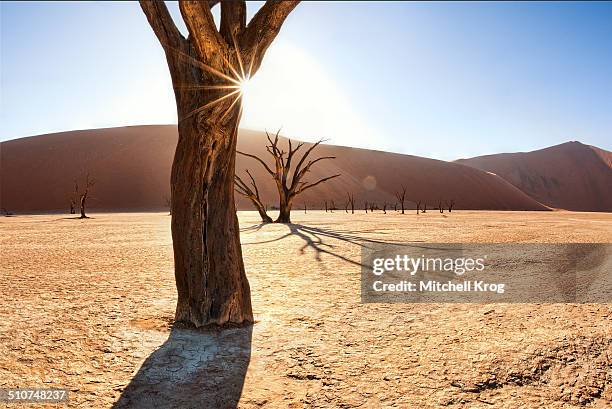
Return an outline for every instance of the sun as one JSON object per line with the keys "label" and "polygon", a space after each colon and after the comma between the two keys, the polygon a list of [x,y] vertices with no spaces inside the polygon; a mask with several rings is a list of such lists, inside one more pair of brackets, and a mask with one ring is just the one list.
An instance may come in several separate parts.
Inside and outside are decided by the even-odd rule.
{"label": "sun", "polygon": [[250,79],[248,78],[244,78],[240,80],[239,88],[240,92],[240,93],[243,98],[244,99],[248,94],[249,89],[251,84],[250,83]]}

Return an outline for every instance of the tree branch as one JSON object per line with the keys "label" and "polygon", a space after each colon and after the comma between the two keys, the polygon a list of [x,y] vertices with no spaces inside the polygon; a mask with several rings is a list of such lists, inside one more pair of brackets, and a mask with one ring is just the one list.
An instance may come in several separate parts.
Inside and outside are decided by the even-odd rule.
{"label": "tree branch", "polygon": [[294,175],[298,174],[300,171],[303,164],[312,151],[321,143],[325,140],[321,139],[319,141],[314,144],[308,149],[306,151],[298,163],[294,171]]}
{"label": "tree branch", "polygon": [[250,57],[251,61],[250,63],[251,67],[249,70],[251,75],[255,73],[261,64],[265,52],[278,34],[284,22],[287,17],[299,3],[299,1],[289,0],[268,0],[258,11],[248,24],[243,34],[241,41],[242,48]]}
{"label": "tree branch", "polygon": [[208,3],[195,0],[179,0],[179,5],[180,11],[190,34],[190,38],[195,45],[201,57],[205,60],[219,53],[219,50],[224,48],[224,42],[216,28],[216,26]]}
{"label": "tree branch", "polygon": [[334,178],[340,176],[340,174],[335,175],[323,178],[318,181],[314,183],[308,184],[306,184],[299,189],[295,192],[295,196],[305,191],[306,190],[316,186],[324,182]]}
{"label": "tree branch", "polygon": [[251,154],[245,153],[240,151],[236,151],[237,153],[242,155],[245,156],[250,157],[260,162],[269,174],[275,177],[275,172],[270,169],[269,167],[263,160],[256,156]]}
{"label": "tree branch", "polygon": [[140,0],[140,5],[146,17],[156,36],[164,49],[167,47],[180,48],[180,43],[185,39],[180,32],[174,23],[168,10],[163,0]]}
{"label": "tree branch", "polygon": [[303,178],[313,165],[319,161],[327,159],[334,159],[337,157],[333,156],[324,156],[326,157],[321,157],[311,161],[300,171],[298,173],[296,167],[296,172],[294,172],[291,186],[292,190],[295,186],[297,182],[298,182]]}
{"label": "tree branch", "polygon": [[246,23],[246,2],[243,0],[225,0],[221,2],[221,12],[220,33],[228,45],[238,47],[237,40],[239,34],[245,29]]}

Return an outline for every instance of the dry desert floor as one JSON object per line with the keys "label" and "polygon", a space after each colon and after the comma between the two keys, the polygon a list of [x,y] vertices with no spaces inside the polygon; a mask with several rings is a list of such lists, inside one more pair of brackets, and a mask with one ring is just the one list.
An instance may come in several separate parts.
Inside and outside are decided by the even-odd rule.
{"label": "dry desert floor", "polygon": [[172,325],[175,299],[169,215],[158,213],[124,214],[93,214],[90,220],[77,220],[57,215],[1,217],[0,387],[57,387],[71,390],[68,404],[48,404],[43,407],[242,408],[438,408],[530,408],[611,407],[612,401],[612,304],[360,304],[360,246],[372,242],[612,242],[612,214],[557,212],[487,212],[457,211],[450,214],[355,214],[295,211],[292,225],[259,225],[255,212],[239,212],[245,265],[250,282],[256,322],[252,327],[217,330],[196,330]]}

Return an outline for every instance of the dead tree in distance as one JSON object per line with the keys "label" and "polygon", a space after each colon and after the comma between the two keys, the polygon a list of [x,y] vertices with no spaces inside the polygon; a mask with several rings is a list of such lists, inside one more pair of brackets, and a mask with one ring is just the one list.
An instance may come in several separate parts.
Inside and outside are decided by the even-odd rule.
{"label": "dead tree in distance", "polygon": [[383,213],[386,214],[387,202],[384,202],[383,207]]}
{"label": "dead tree in distance", "polygon": [[401,207],[401,214],[405,214],[405,205],[406,191],[406,187],[402,185],[402,189],[401,191],[397,191],[395,192],[395,196],[399,202]]}
{"label": "dead tree in distance", "polygon": [[351,210],[351,214],[354,214],[355,203],[354,196],[353,194],[347,192],[347,208],[349,203],[350,204]]}
{"label": "dead tree in distance", "polygon": [[[285,20],[297,5],[299,1],[266,1],[247,24],[247,7],[245,1],[179,1],[180,12],[189,33],[188,37],[183,36],[174,23],[163,0],[140,0],[140,5],[153,31],[164,50],[172,81],[177,108],[179,137],[171,170],[172,226],[175,272],[178,297],[175,320],[188,322],[196,326],[250,323],[253,319],[249,285],[245,273],[234,201],[234,180],[237,137],[242,110],[242,85],[258,71],[268,48],[277,36]],[[218,29],[210,9],[220,2],[220,23]]]}
{"label": "dead tree in distance", "polygon": [[444,205],[442,199],[439,199],[438,202],[438,209],[440,213],[443,213],[444,211]]}
{"label": "dead tree in distance", "polygon": [[448,203],[448,209],[449,213],[452,212],[452,208],[453,209],[455,205],[455,201],[454,200],[450,200]]}
{"label": "dead tree in distance", "polygon": [[80,218],[82,219],[89,218],[86,215],[86,204],[90,191],[95,184],[95,180],[90,177],[89,173],[87,173],[85,181],[85,186],[84,190],[80,193],[80,197],[79,201],[80,205]]}
{"label": "dead tree in distance", "polygon": [[368,212],[368,203],[366,200],[364,204],[365,211],[366,215]]}
{"label": "dead tree in distance", "polygon": [[245,197],[249,199],[258,212],[260,216],[263,223],[271,223],[272,221],[271,217],[267,214],[265,205],[263,203],[260,197],[259,191],[257,186],[255,180],[249,170],[247,168],[246,172],[250,179],[251,186],[247,185],[238,175],[235,175],[235,186],[236,192]]}
{"label": "dead tree in distance", "polygon": [[77,180],[75,178],[74,183],[74,191],[72,196],[70,200],[70,214],[76,214],[76,208],[79,197],[79,189]]}
{"label": "dead tree in distance", "polygon": [[310,183],[303,180],[310,170],[313,165],[320,161],[330,159],[335,159],[335,156],[325,156],[310,160],[307,159],[312,152],[324,141],[320,140],[307,149],[297,163],[294,168],[292,168],[296,153],[306,144],[301,141],[294,146],[291,140],[288,138],[288,153],[279,148],[279,129],[273,139],[268,132],[265,133],[270,144],[266,146],[267,152],[274,158],[274,170],[262,159],[255,155],[238,151],[239,154],[252,158],[258,161],[272,177],[276,183],[277,188],[279,195],[279,215],[275,223],[291,223],[290,214],[294,199],[306,190],[339,176],[338,174],[322,178],[315,182]]}
{"label": "dead tree in distance", "polygon": [[415,201],[416,207],[416,214],[419,215],[419,211],[421,206],[422,201],[418,200],[419,201]]}
{"label": "dead tree in distance", "polygon": [[324,201],[325,211],[327,214],[328,210],[328,205],[327,201]]}

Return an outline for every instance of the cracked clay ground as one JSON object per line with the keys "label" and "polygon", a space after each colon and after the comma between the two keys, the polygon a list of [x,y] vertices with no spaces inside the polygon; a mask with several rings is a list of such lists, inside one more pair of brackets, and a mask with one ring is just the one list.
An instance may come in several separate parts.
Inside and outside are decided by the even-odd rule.
{"label": "cracked clay ground", "polygon": [[[6,217],[1,219],[0,387],[64,387],[70,390],[69,407],[98,408],[118,407],[251,408],[438,408],[561,408],[582,407],[603,408],[612,406],[612,305],[563,304],[360,304],[360,246],[363,239],[402,242],[612,242],[612,214],[557,212],[458,212],[442,215],[433,211],[425,215],[356,215],[294,212],[294,225],[259,225],[255,212],[240,212],[243,249],[257,323],[253,327],[214,331],[198,331],[171,326],[175,300],[169,218],[166,214],[93,214],[90,220],[74,220],[55,215]],[[63,403],[43,407],[66,407]]]}

